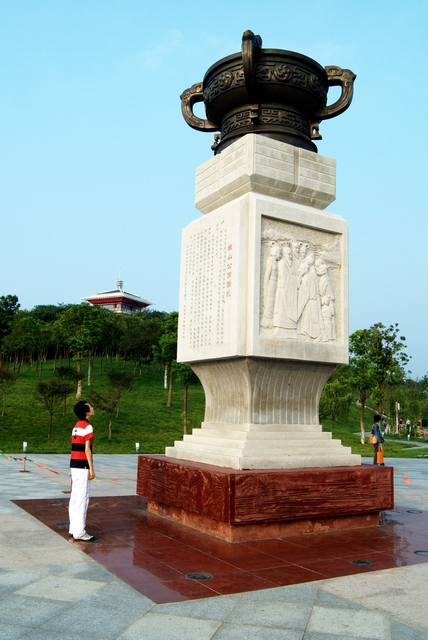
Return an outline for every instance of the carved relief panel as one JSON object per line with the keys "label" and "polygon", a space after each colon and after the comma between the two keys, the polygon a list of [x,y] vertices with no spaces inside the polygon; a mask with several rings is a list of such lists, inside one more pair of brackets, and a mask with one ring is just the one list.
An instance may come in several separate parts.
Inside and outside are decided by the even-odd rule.
{"label": "carved relief panel", "polygon": [[342,325],[342,300],[341,281],[342,257],[341,234],[321,230],[273,219],[263,216],[261,229],[260,336],[261,340],[275,340],[276,344],[287,341],[336,344],[342,341],[341,329]]}

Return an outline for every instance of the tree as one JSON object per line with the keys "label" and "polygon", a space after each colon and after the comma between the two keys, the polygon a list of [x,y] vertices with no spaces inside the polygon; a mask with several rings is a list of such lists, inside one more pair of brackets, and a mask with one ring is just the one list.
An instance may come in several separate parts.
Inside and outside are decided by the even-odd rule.
{"label": "tree", "polygon": [[173,365],[174,371],[178,374],[180,379],[183,383],[184,387],[183,400],[183,433],[187,435],[187,427],[188,405],[188,390],[189,384],[197,384],[199,381],[199,379],[190,366],[190,365],[183,363],[174,362]]}
{"label": "tree", "polygon": [[138,313],[138,316],[144,319],[157,319],[163,322],[165,318],[169,315],[167,312],[154,309],[145,308]]}
{"label": "tree", "polygon": [[0,342],[4,336],[8,334],[10,324],[14,316],[18,311],[20,307],[18,301],[18,297],[14,295],[8,295],[4,296],[0,296]]}
{"label": "tree", "polygon": [[410,359],[404,351],[405,345],[405,336],[399,336],[398,324],[386,327],[380,322],[367,329],[359,330],[350,335],[350,348],[349,381],[352,387],[358,391],[361,404],[360,424],[361,436],[361,444],[365,442],[364,419],[365,404],[369,394],[376,401],[378,413],[382,416],[382,403],[387,388],[396,386],[402,383],[405,377],[404,367]]}
{"label": "tree", "polygon": [[163,331],[163,322],[157,317],[144,316],[141,314],[135,314],[123,317],[125,321],[123,326],[122,347],[124,353],[134,361],[134,375],[135,377],[137,365],[140,364],[140,376],[141,374],[141,367],[143,362],[147,365],[153,357],[153,346],[158,344]]}
{"label": "tree", "polygon": [[67,398],[73,391],[77,382],[82,379],[82,373],[78,372],[76,368],[69,366],[64,366],[62,365],[56,368],[55,373],[58,378],[62,383],[63,395],[63,416],[65,415],[67,403]]}
{"label": "tree", "polygon": [[121,345],[125,363],[128,357],[134,361],[134,375],[135,377],[136,365],[140,358],[141,346],[143,331],[143,320],[136,314],[132,315],[123,315],[123,328]]}
{"label": "tree", "polygon": [[426,379],[418,380],[413,380],[407,377],[403,384],[399,386],[395,393],[393,402],[390,402],[390,410],[396,419],[395,406],[396,401],[400,404],[400,414],[411,421],[412,426],[416,424],[425,417],[427,400],[428,397],[426,385]]}
{"label": "tree", "polygon": [[52,344],[54,348],[54,357],[53,370],[56,371],[56,362],[59,355],[60,359],[60,363],[62,363],[62,358],[67,351],[69,356],[69,350],[66,344],[65,337],[65,331],[63,326],[57,322],[53,322],[51,326],[51,330]]}
{"label": "tree", "polygon": [[331,427],[334,428],[335,422],[341,415],[348,415],[349,408],[353,400],[353,396],[350,389],[345,367],[339,367],[330,379],[326,384],[321,395],[320,402],[320,418],[326,417],[331,417]]}
{"label": "tree", "polygon": [[16,382],[18,378],[18,374],[11,370],[7,367],[3,365],[0,365],[0,387],[2,391],[3,395],[3,407],[1,416],[4,417],[6,408],[6,404],[7,396],[11,389],[11,388]]}
{"label": "tree", "polygon": [[51,323],[55,321],[59,315],[74,305],[61,303],[57,305],[37,305],[29,312],[31,316],[38,320],[42,321],[46,323]]}
{"label": "tree", "polygon": [[415,382],[409,379],[405,381],[403,390],[404,392],[404,402],[402,403],[407,416],[410,420],[412,424],[416,424],[422,416],[421,407],[421,403],[423,399],[423,395]]}
{"label": "tree", "polygon": [[[143,329],[141,333],[140,344],[140,359],[146,363],[146,370],[149,363],[153,358],[153,347],[159,345],[159,341],[163,331],[163,323],[162,318],[155,316],[154,317],[148,316],[142,316],[143,325],[142,323]],[[141,374],[141,367],[140,369],[140,376]]]}
{"label": "tree", "polygon": [[20,371],[21,364],[25,356],[29,356],[33,354],[34,348],[32,331],[29,325],[29,317],[27,311],[19,310],[14,316],[10,324],[8,335],[4,337],[2,345],[3,349],[3,353],[13,355],[14,359],[14,369]]}
{"label": "tree", "polygon": [[[99,343],[101,338],[102,320],[104,310],[97,307],[93,307],[85,302],[79,305],[74,305],[68,309],[58,317],[56,323],[65,343],[73,354],[76,364],[77,371],[81,372],[81,361],[84,354],[88,353],[88,386],[90,386],[91,380],[91,372],[93,351]],[[79,380],[75,399],[80,400],[82,393],[82,381]]]}
{"label": "tree", "polygon": [[134,379],[133,375],[123,371],[118,371],[114,369],[108,370],[107,376],[111,385],[115,388],[117,400],[116,418],[119,416],[120,410],[121,397],[124,393],[132,390]]}
{"label": "tree", "polygon": [[373,366],[372,358],[370,350],[371,338],[371,330],[367,329],[355,331],[350,337],[349,340],[350,360],[348,369],[349,383],[358,393],[361,406],[360,417],[360,428],[361,434],[360,439],[362,445],[365,441],[365,426],[364,421],[366,400],[369,394],[374,385]]}
{"label": "tree", "polygon": [[109,391],[103,395],[100,394],[93,390],[91,390],[89,396],[89,401],[91,405],[107,414],[109,418],[108,431],[108,440],[111,441],[112,439],[112,420],[113,414],[117,408],[118,404],[118,395],[116,391]]}
{"label": "tree", "polygon": [[18,297],[14,295],[8,295],[6,296],[0,296],[0,365],[2,360],[3,347],[2,344],[5,337],[9,334],[11,323],[20,306],[18,302]]}
{"label": "tree", "polygon": [[52,330],[50,325],[33,317],[28,311],[22,310],[16,314],[11,324],[11,329],[9,334],[5,340],[5,346],[8,351],[15,353],[15,362],[17,357],[21,359],[26,352],[32,364],[33,356],[37,356],[37,369],[40,377],[42,376],[43,362],[46,361],[49,349],[52,344]]}
{"label": "tree", "polygon": [[122,314],[118,314],[110,311],[107,311],[103,316],[103,320],[101,328],[100,344],[102,352],[102,357],[100,361],[100,373],[102,373],[102,365],[104,356],[110,357],[111,364],[114,353],[117,353],[122,337],[123,327],[122,318]]}
{"label": "tree", "polygon": [[86,314],[86,320],[89,333],[87,346],[88,360],[88,370],[87,383],[89,387],[91,384],[91,379],[93,356],[94,351],[100,344],[102,333],[102,328],[106,318],[110,312],[108,310],[95,306],[86,305],[88,310]]}
{"label": "tree", "polygon": [[166,316],[163,325],[163,333],[159,340],[159,347],[156,346],[152,349],[156,359],[162,362],[165,366],[165,371],[169,370],[169,389],[168,394],[167,407],[172,406],[173,374],[173,363],[177,358],[178,323],[178,312],[172,312]]}
{"label": "tree", "polygon": [[37,357],[39,376],[40,378],[42,376],[43,364],[47,357],[48,350],[52,343],[52,330],[51,325],[39,320],[35,320],[30,317],[33,322],[33,342]]}
{"label": "tree", "polygon": [[378,413],[382,416],[382,402],[386,388],[396,386],[402,383],[405,378],[404,366],[408,364],[410,358],[404,351],[406,338],[403,336],[399,336],[399,327],[397,323],[386,328],[382,323],[377,323],[370,328],[371,335],[369,349],[370,355],[373,365],[373,370],[372,374],[375,385],[375,390],[373,395],[377,402],[378,406]]}
{"label": "tree", "polygon": [[47,437],[50,439],[53,419],[53,416],[60,408],[62,404],[64,395],[64,383],[60,380],[54,379],[46,382],[39,382],[36,387],[36,398],[48,412],[50,417]]}

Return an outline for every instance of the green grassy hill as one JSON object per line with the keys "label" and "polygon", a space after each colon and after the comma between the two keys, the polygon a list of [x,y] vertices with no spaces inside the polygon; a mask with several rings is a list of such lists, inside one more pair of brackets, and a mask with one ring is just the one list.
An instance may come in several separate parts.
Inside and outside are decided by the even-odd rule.
{"label": "green grassy hill", "polygon": [[[163,371],[154,370],[152,366],[135,376],[134,389],[122,396],[120,414],[118,418],[113,417],[112,432],[112,441],[108,442],[108,416],[98,409],[92,421],[95,433],[95,442],[94,451],[101,453],[135,453],[135,443],[139,441],[141,453],[163,453],[165,446],[172,445],[176,439],[181,439],[183,432],[183,386],[178,379],[174,379],[173,406],[166,408],[168,391],[163,388]],[[70,449],[70,434],[76,420],[73,412],[74,396],[69,397],[65,416],[60,412],[54,415],[51,438],[47,438],[49,419],[49,413],[35,400],[34,393],[39,378],[35,366],[31,369],[23,367],[19,378],[7,399],[6,415],[0,418],[0,450],[4,452],[20,452],[24,441],[28,442],[28,452],[53,453],[68,453]],[[204,412],[204,392],[200,384],[189,386],[188,413],[188,430],[201,425]],[[90,388],[101,393],[111,388],[105,374],[110,365],[103,361],[103,374],[100,374],[100,358],[95,358],[92,374],[92,383],[89,389],[84,378],[82,399],[86,399]],[[54,377],[53,362],[44,363],[42,380],[46,381]],[[124,362],[114,362],[114,367],[122,371]],[[127,372],[133,372],[133,365],[129,362],[126,367]]]}
{"label": "green grassy hill", "polygon": [[[113,418],[112,441],[108,441],[108,416],[98,410],[92,421],[95,432],[95,453],[135,453],[135,443],[140,442],[140,453],[163,453],[165,448],[183,437],[183,384],[176,378],[174,384],[173,407],[166,407],[168,391],[163,387],[163,371],[150,366],[147,370],[143,369],[142,374],[137,371],[133,391],[124,395],[121,404],[121,411],[118,418]],[[47,438],[49,414],[35,399],[34,394],[39,377],[35,365],[31,368],[23,366],[18,380],[7,399],[6,415],[0,418],[0,450],[5,453],[20,452],[24,441],[28,443],[28,453],[68,453],[70,449],[70,434],[76,419],[72,409],[75,402],[74,397],[70,395],[65,416],[61,411],[54,416],[51,438]],[[373,450],[371,445],[361,445],[359,441],[359,407],[352,406],[347,420],[338,420],[333,431],[333,437],[341,439],[343,445],[352,447],[352,452],[371,457]],[[188,415],[188,433],[192,428],[199,427],[204,415],[204,392],[200,384],[189,386]],[[385,444],[385,457],[416,457],[428,453],[428,449],[412,449],[404,439],[395,437],[394,442]],[[101,393],[110,388],[105,374],[109,365],[104,359],[102,375],[100,371],[101,358],[94,358],[91,389]],[[44,363],[42,380],[46,381],[54,377],[52,361]],[[370,430],[374,412],[366,410],[366,431]],[[83,383],[83,399],[87,397],[89,389],[84,378]],[[114,368],[123,369],[123,361],[114,362]],[[331,426],[327,420],[322,427],[327,431],[331,431]],[[134,367],[128,362],[125,369],[131,373]]]}

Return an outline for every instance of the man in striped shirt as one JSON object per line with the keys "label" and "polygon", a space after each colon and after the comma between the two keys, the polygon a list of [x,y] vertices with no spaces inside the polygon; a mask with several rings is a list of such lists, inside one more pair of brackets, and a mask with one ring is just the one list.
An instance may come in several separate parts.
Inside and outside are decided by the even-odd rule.
{"label": "man in striped shirt", "polygon": [[87,512],[89,500],[89,481],[95,479],[95,474],[93,464],[92,447],[94,435],[90,420],[94,414],[94,410],[88,402],[81,400],[74,406],[74,412],[79,420],[73,428],[71,440],[72,446],[70,463],[72,482],[72,487],[69,505],[69,518],[70,522],[69,533],[76,540],[90,542],[95,540],[94,536],[89,535],[85,529]]}

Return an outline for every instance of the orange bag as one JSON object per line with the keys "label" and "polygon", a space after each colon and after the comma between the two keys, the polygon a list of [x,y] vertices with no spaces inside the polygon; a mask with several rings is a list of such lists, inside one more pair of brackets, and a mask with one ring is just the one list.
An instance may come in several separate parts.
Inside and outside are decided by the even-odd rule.
{"label": "orange bag", "polygon": [[376,460],[377,464],[384,464],[384,454],[382,449],[380,445],[379,447],[376,456]]}

